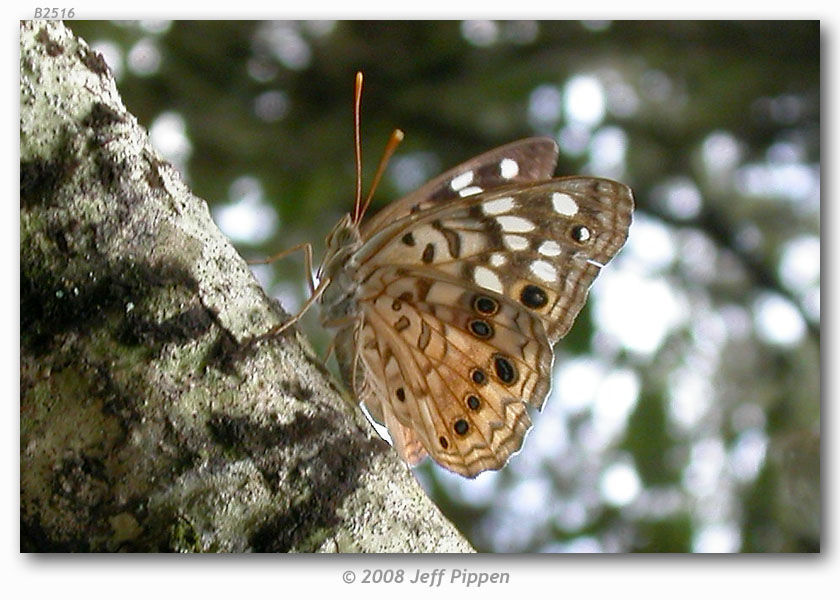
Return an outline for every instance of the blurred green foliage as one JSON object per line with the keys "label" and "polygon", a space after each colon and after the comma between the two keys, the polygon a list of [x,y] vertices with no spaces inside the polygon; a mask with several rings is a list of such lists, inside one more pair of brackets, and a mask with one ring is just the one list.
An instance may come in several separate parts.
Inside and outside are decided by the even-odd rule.
{"label": "blurred green foliage", "polygon": [[[597,79],[607,100],[603,117],[585,127],[583,148],[564,143],[557,174],[591,172],[600,166],[635,189],[638,219],[670,240],[676,256],[646,273],[679,298],[689,316],[673,326],[651,353],[620,346],[601,330],[590,303],[559,350],[558,363],[589,356],[610,371],[630,372],[638,383],[637,398],[619,433],[595,450],[584,445],[597,415],[592,407],[535,416],[535,432],[554,418],[568,435],[561,451],[533,463],[524,453],[491,480],[459,482],[427,463],[417,473],[440,507],[481,551],[812,552],[820,549],[820,367],[819,278],[800,285],[785,272],[796,240],[819,239],[820,95],[820,31],[818,22],[456,22],[385,21],[318,23],[206,22],[71,22],[67,24],[111,61],[126,107],[152,131],[163,115],[179,115],[189,145],[178,164],[192,189],[216,210],[236,200],[235,183],[246,175],[258,182],[261,197],[279,216],[277,233],[261,243],[236,242],[245,258],[262,257],[302,241],[314,241],[317,256],[328,229],[351,207],[355,184],[352,145],[352,82],[357,69],[366,74],[361,116],[365,182],[369,182],[389,132],[398,126],[407,133],[396,157],[415,157],[429,176],[492,147],[532,134],[569,135],[568,83],[582,74]],[[782,342],[761,331],[762,298],[784,303],[788,311],[768,314],[800,325],[801,333]],[[629,465],[639,487],[631,498],[615,500],[604,485],[609,465]],[[268,274],[267,286],[303,292],[302,261],[288,258]],[[599,162],[594,141],[603,130],[624,144],[618,160]],[[698,373],[707,393],[694,392],[697,417],[681,420],[685,383]],[[375,198],[374,211],[404,192],[394,177],[386,177]],[[717,324],[715,343],[705,339],[707,323]],[[653,247],[630,233],[639,253]],[[758,462],[752,469],[741,466],[744,455]],[[325,346],[325,334],[313,333],[316,345]]]}

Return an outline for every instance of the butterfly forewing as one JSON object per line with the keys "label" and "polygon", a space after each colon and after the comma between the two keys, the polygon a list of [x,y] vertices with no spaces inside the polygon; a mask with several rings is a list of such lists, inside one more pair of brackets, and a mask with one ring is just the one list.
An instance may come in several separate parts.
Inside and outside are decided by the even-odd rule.
{"label": "butterfly forewing", "polygon": [[517,141],[491,150],[455,167],[436,177],[408,195],[384,208],[364,224],[361,229],[364,240],[368,239],[385,225],[406,216],[412,212],[420,212],[444,205],[452,201],[487,190],[508,184],[536,182],[548,179],[553,175],[557,163],[558,149],[556,142],[550,138],[537,137]]}
{"label": "butterfly forewing", "polygon": [[583,177],[568,177],[535,184],[505,186],[407,217],[378,233],[358,255],[362,280],[380,264],[413,266],[422,265],[447,277],[461,279],[513,299],[543,317],[551,343],[565,335],[583,304],[589,287],[602,266],[608,263],[625,242],[632,211],[632,195],[627,187],[608,180]]}

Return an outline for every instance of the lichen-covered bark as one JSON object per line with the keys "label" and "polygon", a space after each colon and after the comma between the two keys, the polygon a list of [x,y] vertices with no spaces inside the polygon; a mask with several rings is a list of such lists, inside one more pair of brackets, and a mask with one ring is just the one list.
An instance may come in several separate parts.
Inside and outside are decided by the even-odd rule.
{"label": "lichen-covered bark", "polygon": [[177,174],[149,145],[145,132],[123,106],[103,59],[59,22],[21,23],[20,135],[21,139],[20,239],[21,289],[21,549],[29,551],[227,551],[470,552],[469,545],[428,500],[412,476],[337,387],[303,341],[292,334],[254,341],[287,316],[264,294],[247,267],[212,222],[206,204],[191,194]]}

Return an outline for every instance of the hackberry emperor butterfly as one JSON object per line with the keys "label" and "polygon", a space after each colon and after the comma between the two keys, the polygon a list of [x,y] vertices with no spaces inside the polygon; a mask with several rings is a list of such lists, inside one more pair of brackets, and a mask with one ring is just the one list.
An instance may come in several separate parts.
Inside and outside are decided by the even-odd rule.
{"label": "hackberry emperor butterfly", "polygon": [[[620,250],[627,236],[634,204],[631,190],[621,183],[592,177],[551,178],[557,162],[558,145],[550,138],[529,138],[491,150],[444,173],[361,224],[367,204],[361,202],[358,125],[361,73],[356,81],[357,194],[353,214],[347,214],[328,235],[317,288],[311,278],[311,247],[304,245],[311,296],[299,314],[278,329],[285,329],[318,299],[322,306],[322,325],[337,329],[334,346],[342,377],[376,421],[386,424],[397,452],[412,465],[428,455],[449,470],[471,478],[488,469],[500,469],[521,446],[531,423],[526,406],[540,409],[549,391],[554,343],[566,334],[586,299],[588,288],[601,268]],[[395,131],[375,180],[402,134]]]}

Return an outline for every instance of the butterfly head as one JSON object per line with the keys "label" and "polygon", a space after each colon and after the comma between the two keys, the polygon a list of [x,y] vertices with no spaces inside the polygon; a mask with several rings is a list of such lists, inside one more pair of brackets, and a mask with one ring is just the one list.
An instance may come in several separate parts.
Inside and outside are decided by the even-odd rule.
{"label": "butterfly head", "polygon": [[346,268],[348,259],[362,246],[362,240],[358,225],[353,220],[351,214],[345,214],[331,231],[326,238],[326,249],[324,258],[318,271],[318,279],[328,277],[334,280],[339,273]]}

